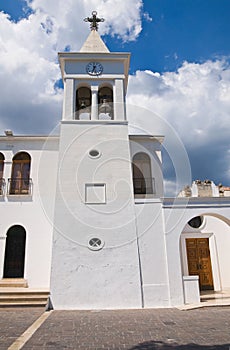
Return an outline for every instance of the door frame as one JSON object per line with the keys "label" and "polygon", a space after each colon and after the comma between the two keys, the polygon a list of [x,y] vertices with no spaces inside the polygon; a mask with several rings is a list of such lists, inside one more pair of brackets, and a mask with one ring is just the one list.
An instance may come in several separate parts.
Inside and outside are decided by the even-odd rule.
{"label": "door frame", "polygon": [[183,232],[181,235],[181,256],[182,270],[182,274],[183,276],[187,276],[189,275],[188,264],[187,256],[186,239],[189,238],[208,238],[209,240],[209,244],[210,256],[212,272],[213,281],[213,285],[214,291],[221,291],[221,287],[220,276],[218,258],[216,243],[215,237],[214,233],[189,233]]}

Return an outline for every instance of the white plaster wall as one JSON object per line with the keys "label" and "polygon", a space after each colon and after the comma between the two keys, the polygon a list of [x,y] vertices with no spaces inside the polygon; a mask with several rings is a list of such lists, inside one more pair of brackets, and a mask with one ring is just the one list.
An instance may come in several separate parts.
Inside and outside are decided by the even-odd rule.
{"label": "white plaster wall", "polygon": [[[0,234],[1,238],[0,243],[0,279],[3,275],[6,235],[9,228],[14,225],[22,225],[26,231],[26,240],[25,263],[24,278],[27,279],[29,288],[49,289],[50,279],[51,254],[52,246],[52,234],[53,228],[52,221],[52,217],[48,217],[47,212],[44,208],[40,196],[43,189],[41,188],[40,177],[45,173],[46,182],[53,183],[49,190],[49,202],[50,208],[53,207],[56,177],[57,157],[57,153],[58,144],[57,139],[46,144],[44,140],[40,141],[25,139],[21,140],[12,139],[10,143],[11,147],[9,151],[9,143],[4,140],[0,140],[1,151],[5,156],[6,161],[4,175],[5,180],[11,177],[12,159],[15,154],[20,151],[25,151],[29,153],[31,157],[31,170],[30,177],[32,178],[33,188],[32,196],[7,196],[2,197],[0,203],[1,219]],[[43,168],[44,163],[40,161],[44,157],[48,159],[47,167]]]}
{"label": "white plaster wall", "polygon": [[[98,308],[126,308],[141,307],[140,275],[136,235],[131,168],[129,149],[128,132],[126,123],[76,123],[63,123],[61,129],[58,182],[55,209],[55,227],[53,247],[51,282],[51,299],[55,309],[63,309],[73,308],[77,309]],[[85,185],[93,183],[106,184],[106,204],[85,204]],[[105,241],[104,248],[99,251],[91,251],[88,247],[88,240],[93,237],[97,237]],[[92,159],[88,153],[91,149],[97,149],[102,156]]]}
{"label": "white plaster wall", "polygon": [[86,235],[84,247],[77,242],[72,242],[61,235],[55,232],[53,250],[53,259],[51,281],[51,300],[55,309],[111,309],[134,308],[141,308],[141,298],[139,282],[138,262],[136,254],[136,242],[134,241],[119,247],[109,247],[109,234],[103,234],[96,231],[94,236],[99,236],[105,241],[105,245],[103,249],[98,251],[91,251],[87,246],[87,242],[90,236]]}
{"label": "white plaster wall", "polygon": [[[175,212],[175,221],[167,225],[168,215],[172,214],[166,211],[168,210],[164,210],[165,220],[165,233],[167,256],[168,274],[169,280],[170,302],[170,306],[175,306],[184,304],[184,298],[183,287],[181,266],[180,247],[180,235],[181,231],[176,219],[178,218]],[[174,208],[174,212],[178,211]]]}
{"label": "white plaster wall", "polygon": [[167,263],[166,250],[162,212],[162,205],[161,201],[154,201],[148,200],[137,200],[135,206],[139,245],[140,251],[141,271],[142,275],[144,307],[162,307],[169,306],[169,297],[168,278]]}
{"label": "white plaster wall", "polygon": [[229,269],[230,263],[230,253],[229,255],[230,247],[230,226],[228,225],[220,219],[215,217],[209,216],[205,216],[205,220],[206,222],[205,226],[202,231],[205,232],[212,232],[215,237],[215,241],[217,256],[220,278],[220,283],[221,289],[230,289],[230,273]]}

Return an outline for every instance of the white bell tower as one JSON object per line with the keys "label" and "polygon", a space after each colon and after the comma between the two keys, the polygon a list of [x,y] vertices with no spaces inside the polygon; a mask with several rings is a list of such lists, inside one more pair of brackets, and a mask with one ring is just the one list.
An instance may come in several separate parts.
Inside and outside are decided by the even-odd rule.
{"label": "white bell tower", "polygon": [[[110,53],[97,31],[97,26],[93,27],[91,24],[91,32],[80,51],[76,53],[67,52],[63,53],[59,53],[59,58],[64,85],[63,120],[87,120],[96,121],[100,120],[115,121],[122,121],[126,120],[125,107],[125,95],[127,87],[130,57],[130,53]],[[93,17],[97,15],[93,11]]]}
{"label": "white bell tower", "polygon": [[110,53],[97,31],[98,23],[102,21],[94,11],[92,17],[85,20],[91,22],[91,32],[80,51],[59,53],[59,58],[64,86],[63,114],[61,123],[58,176],[55,204],[53,248],[51,279],[51,301],[55,309],[141,308],[142,304],[141,280],[132,177],[132,169],[125,106],[125,96],[127,87],[130,53]]}

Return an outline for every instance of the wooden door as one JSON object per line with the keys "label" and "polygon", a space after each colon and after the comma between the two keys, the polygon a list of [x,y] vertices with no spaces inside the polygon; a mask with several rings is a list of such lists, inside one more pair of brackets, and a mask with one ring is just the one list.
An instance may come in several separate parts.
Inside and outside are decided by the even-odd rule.
{"label": "wooden door", "polygon": [[7,233],[5,253],[4,270],[3,278],[24,278],[24,269],[25,251],[26,233],[23,227],[19,225],[15,225],[9,229]]}
{"label": "wooden door", "polygon": [[213,284],[212,269],[210,256],[209,245],[209,238],[190,238],[186,240],[187,256],[188,261],[188,265],[189,275],[199,275],[199,284],[201,290],[213,289]]}

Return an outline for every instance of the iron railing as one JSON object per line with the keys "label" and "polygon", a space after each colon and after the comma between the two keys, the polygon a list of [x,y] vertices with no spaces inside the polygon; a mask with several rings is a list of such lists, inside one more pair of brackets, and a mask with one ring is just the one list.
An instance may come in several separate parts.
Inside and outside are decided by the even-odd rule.
{"label": "iron railing", "polygon": [[5,193],[5,179],[4,178],[0,178],[0,196],[4,195]]}
{"label": "iron railing", "polygon": [[134,194],[137,195],[149,195],[154,194],[156,193],[155,188],[155,178],[133,178]]}
{"label": "iron railing", "polygon": [[30,178],[12,178],[8,179],[8,194],[11,195],[31,195],[32,193],[32,179]]}

